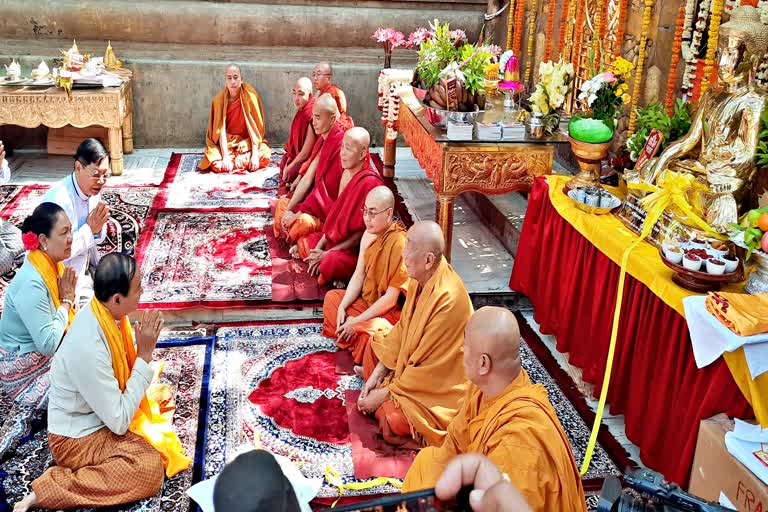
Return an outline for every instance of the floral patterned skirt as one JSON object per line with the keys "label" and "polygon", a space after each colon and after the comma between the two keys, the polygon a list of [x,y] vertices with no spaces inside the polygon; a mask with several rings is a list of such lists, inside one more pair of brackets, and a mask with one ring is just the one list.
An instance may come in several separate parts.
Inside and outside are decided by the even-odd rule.
{"label": "floral patterned skirt", "polygon": [[32,352],[25,354],[10,352],[0,348],[0,391],[10,400],[21,406],[43,409],[47,406],[47,401],[50,384],[49,376],[51,357],[43,355],[37,352]]}

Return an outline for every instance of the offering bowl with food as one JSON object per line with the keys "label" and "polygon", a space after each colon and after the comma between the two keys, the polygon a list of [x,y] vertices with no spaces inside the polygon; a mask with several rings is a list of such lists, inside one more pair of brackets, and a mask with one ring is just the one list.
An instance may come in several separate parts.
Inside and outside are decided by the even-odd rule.
{"label": "offering bowl with food", "polygon": [[737,282],[743,280],[743,269],[732,245],[721,241],[709,241],[699,237],[689,239],[685,238],[668,240],[664,242],[660,251],[661,260],[675,272],[672,277],[673,282],[686,289],[701,293],[719,289],[722,283]]}

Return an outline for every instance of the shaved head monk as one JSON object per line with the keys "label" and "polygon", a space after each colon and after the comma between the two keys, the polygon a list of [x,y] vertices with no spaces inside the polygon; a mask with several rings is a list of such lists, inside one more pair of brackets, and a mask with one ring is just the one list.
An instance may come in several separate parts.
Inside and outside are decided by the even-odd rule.
{"label": "shaved head monk", "polygon": [[265,127],[263,110],[260,98],[256,90],[248,84],[243,82],[241,68],[235,64],[231,64],[226,67],[224,77],[225,87],[213,98],[206,136],[206,147],[204,157],[200,164],[200,169],[205,171],[210,169],[217,173],[226,173],[236,171],[253,171],[268,166],[271,152],[265,140]]}
{"label": "shaved head monk", "polygon": [[350,279],[356,266],[360,241],[365,230],[365,225],[362,213],[368,193],[376,187],[383,185],[383,180],[377,171],[371,168],[369,154],[370,136],[366,130],[356,126],[345,133],[340,154],[341,164],[344,170],[340,181],[338,197],[324,220],[306,215],[298,218],[291,229],[290,235],[296,242],[297,255],[309,264],[308,271],[312,276],[318,276],[318,283],[322,285],[329,282],[340,288]]}
{"label": "shaved head monk", "polygon": [[331,64],[325,61],[317,64],[314,69],[312,75],[313,86],[317,90],[319,95],[326,94],[330,94],[336,102],[340,115],[339,121],[343,129],[347,130],[355,125],[347,110],[347,102],[344,92],[337,86],[333,82],[333,70]]}
{"label": "shaved head monk", "polygon": [[[440,227],[432,221],[420,221],[409,229],[403,257],[411,281],[408,287],[406,300],[399,321],[388,333],[375,333],[368,349],[373,353],[364,355],[363,370],[366,381],[357,406],[364,413],[375,414],[385,440],[392,444],[410,447],[417,446],[441,446],[448,425],[457,412],[468,385],[461,363],[465,326],[472,313],[472,304],[462,281],[444,258],[444,238]],[[377,361],[377,365],[372,368],[369,361]]]}
{"label": "shaved head monk", "polygon": [[330,95],[321,95],[314,103],[312,116],[313,128],[318,136],[309,159],[302,167],[296,188],[289,197],[280,198],[275,205],[273,230],[276,237],[294,241],[306,233],[302,227],[306,224],[311,226],[323,222],[338,196],[340,183],[343,172],[340,156],[344,133],[338,124],[338,112],[335,101]]}
{"label": "shaved head monk", "polygon": [[448,427],[448,434],[440,447],[426,448],[419,453],[405,480],[404,492],[433,487],[447,463],[458,454],[473,452],[484,454],[510,477],[511,483],[520,490],[534,512],[587,511],[580,475],[568,440],[542,385],[532,384],[525,370],[521,367],[519,327],[513,314],[504,308],[484,307],[475,313],[467,325],[464,340],[463,367],[472,384],[465,395],[460,411]]}
{"label": "shaved head monk", "polygon": [[308,77],[301,77],[295,83],[292,89],[292,101],[297,111],[291,124],[288,141],[285,146],[285,153],[280,164],[282,182],[290,184],[298,175],[301,167],[310,157],[317,137],[313,127],[312,117],[315,100],[312,93],[312,83]]}
{"label": "shaved head monk", "polygon": [[[325,296],[323,308],[324,316],[323,336],[338,339],[337,346],[351,350],[353,358],[358,365],[362,364],[365,351],[375,331],[390,330],[400,317],[399,300],[407,290],[409,279],[403,260],[403,252],[406,241],[406,232],[402,224],[393,220],[395,197],[387,186],[378,186],[368,193],[362,214],[366,229],[361,240],[357,266],[346,290],[331,290]],[[362,372],[362,368],[358,367],[358,372]]]}

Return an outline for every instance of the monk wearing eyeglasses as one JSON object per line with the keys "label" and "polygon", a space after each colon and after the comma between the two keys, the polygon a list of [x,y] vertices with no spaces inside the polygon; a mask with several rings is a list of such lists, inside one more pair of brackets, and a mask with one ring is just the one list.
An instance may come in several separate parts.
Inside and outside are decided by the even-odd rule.
{"label": "monk wearing eyeglasses", "polygon": [[243,82],[241,68],[235,64],[229,64],[225,71],[225,87],[213,98],[206,136],[206,149],[199,168],[204,171],[211,170],[217,173],[224,173],[248,171],[255,171],[268,165],[271,153],[265,139],[265,123],[260,96],[252,86]]}
{"label": "monk wearing eyeglasses", "polygon": [[331,64],[324,61],[316,65],[312,74],[312,82],[315,89],[318,90],[318,95],[329,94],[333,97],[337,104],[338,109],[340,113],[339,122],[344,130],[354,127],[354,122],[347,112],[347,102],[345,94],[338,86],[333,83],[333,70]]}
{"label": "monk wearing eyeglasses", "polygon": [[[386,186],[380,186],[373,189],[367,196],[362,214],[366,229],[361,240],[357,266],[346,290],[331,290],[325,296],[323,308],[324,317],[323,336],[337,339],[337,347],[350,350],[356,363],[361,365],[368,345],[374,333],[383,330],[390,330],[399,319],[401,302],[408,287],[409,279],[403,260],[403,252],[406,241],[406,231],[403,225],[393,219],[395,202],[393,192]],[[356,370],[362,377],[362,367],[358,366]],[[369,361],[368,365],[375,366],[376,361]]]}

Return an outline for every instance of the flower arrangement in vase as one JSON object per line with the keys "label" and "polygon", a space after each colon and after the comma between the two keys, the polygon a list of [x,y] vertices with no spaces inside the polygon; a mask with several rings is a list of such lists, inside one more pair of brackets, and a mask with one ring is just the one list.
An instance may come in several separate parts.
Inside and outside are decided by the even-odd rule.
{"label": "flower arrangement in vase", "polygon": [[404,34],[392,28],[378,28],[372,36],[373,39],[382,44],[385,54],[384,68],[387,69],[391,68],[391,63],[392,51],[396,48],[407,45]]}
{"label": "flower arrangement in vase", "polygon": [[560,109],[564,103],[574,77],[574,68],[571,62],[566,63],[562,59],[556,63],[549,61],[539,63],[539,81],[529,99],[533,112],[542,114],[542,121],[545,133],[551,136],[558,128],[560,120]]}

